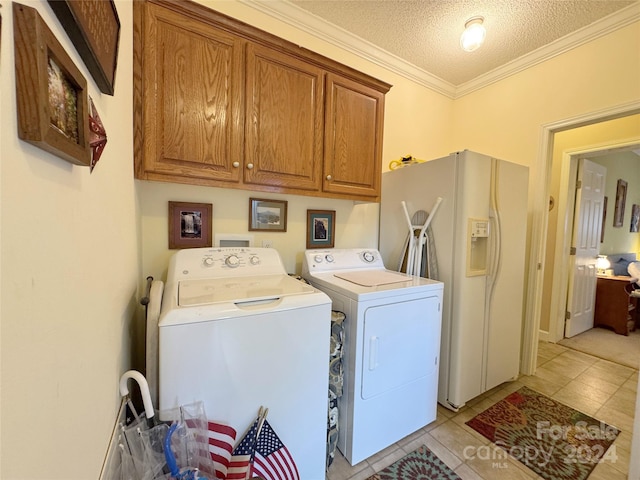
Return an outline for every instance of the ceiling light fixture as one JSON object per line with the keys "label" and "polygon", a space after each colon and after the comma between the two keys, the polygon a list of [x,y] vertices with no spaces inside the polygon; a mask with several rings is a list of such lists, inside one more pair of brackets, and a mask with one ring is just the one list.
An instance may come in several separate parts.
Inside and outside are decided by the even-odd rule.
{"label": "ceiling light fixture", "polygon": [[461,47],[466,51],[470,52],[475,50],[481,46],[484,41],[486,33],[485,29],[482,24],[484,19],[482,16],[477,16],[469,19],[465,24],[465,29],[461,36],[460,41]]}

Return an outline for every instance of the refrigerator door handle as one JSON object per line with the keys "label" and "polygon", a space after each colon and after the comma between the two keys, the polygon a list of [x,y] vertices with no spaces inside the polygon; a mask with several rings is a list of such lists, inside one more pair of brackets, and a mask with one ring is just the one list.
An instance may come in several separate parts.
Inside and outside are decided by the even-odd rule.
{"label": "refrigerator door handle", "polygon": [[499,181],[499,168],[497,159],[492,159],[491,164],[490,210],[489,220],[492,224],[490,227],[490,261],[489,284],[491,295],[498,273],[499,275],[502,248],[501,241],[502,234],[501,229],[501,223],[499,207],[498,189]]}

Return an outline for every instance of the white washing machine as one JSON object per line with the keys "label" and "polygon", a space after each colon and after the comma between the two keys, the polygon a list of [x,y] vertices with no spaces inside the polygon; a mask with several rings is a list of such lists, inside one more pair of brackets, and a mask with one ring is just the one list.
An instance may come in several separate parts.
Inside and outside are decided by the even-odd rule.
{"label": "white washing machine", "polygon": [[240,439],[255,420],[260,406],[269,408],[267,419],[294,459],[301,479],[325,479],[329,353],[331,301],[325,294],[287,274],[276,249],[263,248],[232,248],[191,249],[178,251],[170,262],[159,322],[159,409],[163,410],[202,400],[209,419],[225,422],[235,428]]}
{"label": "white washing machine", "polygon": [[344,390],[338,404],[340,422],[337,446],[352,466],[358,463],[435,420],[436,415],[443,286],[440,282],[386,270],[378,251],[370,249],[332,249],[328,250],[306,250],[303,261],[303,277],[331,298],[334,309],[346,313],[343,357],[344,367]]}

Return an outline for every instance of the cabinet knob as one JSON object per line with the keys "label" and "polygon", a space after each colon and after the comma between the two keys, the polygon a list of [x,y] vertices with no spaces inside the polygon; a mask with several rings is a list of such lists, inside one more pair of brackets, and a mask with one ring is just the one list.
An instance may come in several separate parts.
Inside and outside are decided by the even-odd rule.
{"label": "cabinet knob", "polygon": [[331,176],[330,174],[326,176],[326,180],[330,181],[331,179],[332,181],[332,174]]}
{"label": "cabinet knob", "polygon": [[234,168],[238,168],[240,164],[239,163],[238,161],[234,161],[232,164],[232,165]]}
{"label": "cabinet knob", "polygon": [[250,170],[254,168],[254,167],[253,163],[248,163],[246,167]]}

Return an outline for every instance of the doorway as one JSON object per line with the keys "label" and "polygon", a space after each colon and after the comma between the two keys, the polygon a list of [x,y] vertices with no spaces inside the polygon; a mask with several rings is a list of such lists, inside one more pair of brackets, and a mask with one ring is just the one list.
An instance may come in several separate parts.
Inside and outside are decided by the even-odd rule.
{"label": "doorway", "polygon": [[[540,339],[556,343],[565,337],[565,313],[572,310],[567,307],[567,299],[573,297],[569,290],[571,267],[569,253],[571,246],[571,227],[574,221],[575,211],[576,182],[579,159],[584,157],[592,159],[597,162],[602,157],[611,158],[629,151],[640,148],[640,139],[633,138],[622,142],[611,143],[593,147],[582,147],[572,150],[568,150],[563,153],[557,205],[558,210],[555,228],[550,225],[548,229],[548,238],[555,234],[554,245],[550,245],[548,240],[545,264],[550,267],[545,276],[543,286],[543,297],[548,303],[548,312],[542,312],[547,314],[549,319],[548,329],[544,329],[541,321]],[[607,218],[611,219],[612,211]],[[550,214],[548,221],[552,222]]]}
{"label": "doorway", "polygon": [[[640,115],[640,100],[615,107],[542,126],[541,144],[534,185],[535,198],[531,221],[530,257],[528,262],[526,308],[523,335],[521,365],[521,372],[526,375],[534,374],[536,367],[541,314],[544,273],[544,264],[549,213],[548,209],[554,156],[554,142],[556,134],[573,129],[632,116]],[[631,450],[631,461],[629,467],[629,478],[640,478],[640,396],[637,400]]]}

